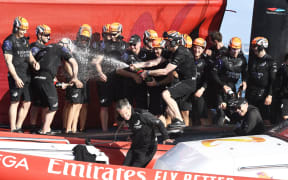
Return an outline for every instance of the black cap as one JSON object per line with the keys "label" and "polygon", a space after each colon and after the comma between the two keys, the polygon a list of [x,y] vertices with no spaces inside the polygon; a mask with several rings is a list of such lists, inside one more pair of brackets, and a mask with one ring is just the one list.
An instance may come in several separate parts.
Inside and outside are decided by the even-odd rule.
{"label": "black cap", "polygon": [[141,42],[141,39],[139,35],[135,34],[131,36],[129,42],[131,44],[138,44],[136,43]]}

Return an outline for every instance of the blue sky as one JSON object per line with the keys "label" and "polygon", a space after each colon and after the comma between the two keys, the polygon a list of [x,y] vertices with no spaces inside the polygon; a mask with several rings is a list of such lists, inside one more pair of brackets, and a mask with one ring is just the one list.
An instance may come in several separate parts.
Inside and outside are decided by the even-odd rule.
{"label": "blue sky", "polygon": [[228,44],[230,39],[235,36],[239,37],[242,41],[244,53],[249,49],[251,29],[253,10],[254,0],[227,0],[227,5],[226,9],[236,11],[236,13],[231,12],[226,10],[220,30],[223,36],[223,41],[226,46]]}

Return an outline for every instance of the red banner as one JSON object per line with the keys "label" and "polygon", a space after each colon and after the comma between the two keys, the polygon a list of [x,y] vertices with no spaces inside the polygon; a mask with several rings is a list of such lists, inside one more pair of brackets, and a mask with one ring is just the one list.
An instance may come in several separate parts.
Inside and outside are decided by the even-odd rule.
{"label": "red banner", "polygon": [[65,180],[82,179],[113,180],[252,180],[257,178],[239,177],[233,176],[215,175],[195,173],[171,171],[156,170],[152,169],[137,168],[122,166],[109,165],[76,161],[57,159],[47,158],[4,152],[0,152],[0,168],[1,180],[49,180]]}

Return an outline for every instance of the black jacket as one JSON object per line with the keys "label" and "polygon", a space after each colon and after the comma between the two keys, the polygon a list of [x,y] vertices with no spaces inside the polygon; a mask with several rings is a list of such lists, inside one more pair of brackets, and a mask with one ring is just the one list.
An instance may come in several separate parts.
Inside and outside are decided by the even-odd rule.
{"label": "black jacket", "polygon": [[132,135],[131,137],[132,139],[132,143],[131,148],[136,149],[149,148],[149,147],[154,145],[156,140],[155,127],[157,127],[161,133],[163,137],[164,140],[169,138],[168,134],[161,120],[158,119],[152,114],[146,110],[138,109],[132,109],[132,114],[130,119],[126,121],[129,125],[129,129],[133,130],[132,131]]}

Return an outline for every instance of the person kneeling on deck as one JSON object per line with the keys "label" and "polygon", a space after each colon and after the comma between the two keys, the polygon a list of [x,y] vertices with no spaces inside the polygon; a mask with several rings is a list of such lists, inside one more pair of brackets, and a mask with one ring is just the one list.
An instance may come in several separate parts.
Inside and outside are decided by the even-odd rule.
{"label": "person kneeling on deck", "polygon": [[125,122],[129,124],[129,127],[132,131],[132,137],[131,135],[132,142],[131,147],[128,152],[124,161],[123,165],[129,166],[140,167],[145,167],[152,159],[157,149],[157,139],[154,128],[156,126],[160,131],[164,139],[163,144],[169,143],[173,143],[174,140],[170,139],[166,130],[161,120],[157,119],[154,115],[145,110],[137,109],[133,109],[127,99],[120,99],[116,105],[116,109],[120,116],[121,120],[125,120]]}
{"label": "person kneeling on deck", "polygon": [[262,119],[261,115],[257,107],[253,106],[254,105],[249,105],[247,100],[243,98],[239,98],[237,103],[236,106],[236,112],[242,117],[240,121],[239,123],[238,121],[238,127],[236,123],[236,127],[235,132],[237,135],[249,135],[260,134],[264,132],[264,123]]}

